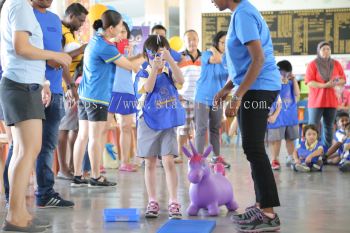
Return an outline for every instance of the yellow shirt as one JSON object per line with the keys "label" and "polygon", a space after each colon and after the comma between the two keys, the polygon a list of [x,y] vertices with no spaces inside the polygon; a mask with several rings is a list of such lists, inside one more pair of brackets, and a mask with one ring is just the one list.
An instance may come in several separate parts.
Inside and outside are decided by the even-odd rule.
{"label": "yellow shirt", "polygon": [[[62,31],[64,39],[64,45],[63,50],[68,53],[81,47],[81,45],[69,28],[62,24]],[[82,53],[81,55],[78,56],[73,58],[70,68],[70,74],[73,75],[76,68],[78,64],[79,64],[83,57]]]}

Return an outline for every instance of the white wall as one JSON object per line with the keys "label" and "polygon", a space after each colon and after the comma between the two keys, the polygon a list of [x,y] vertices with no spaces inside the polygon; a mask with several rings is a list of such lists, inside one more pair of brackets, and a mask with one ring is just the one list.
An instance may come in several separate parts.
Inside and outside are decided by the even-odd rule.
{"label": "white wall", "polygon": [[66,5],[65,7],[65,1],[63,1],[55,0],[54,2],[53,0],[51,7],[50,6],[50,11],[54,12],[56,14],[60,17],[64,17],[63,16],[65,9]]}

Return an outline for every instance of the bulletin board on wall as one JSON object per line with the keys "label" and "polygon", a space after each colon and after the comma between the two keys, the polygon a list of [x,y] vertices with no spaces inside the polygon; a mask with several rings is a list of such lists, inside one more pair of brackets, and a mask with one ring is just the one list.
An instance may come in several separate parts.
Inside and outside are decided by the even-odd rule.
{"label": "bulletin board on wall", "polygon": [[[88,17],[87,17],[85,22],[78,32],[77,31],[76,35],[81,44],[87,43],[88,42],[90,38],[90,34],[92,29],[92,23],[90,23]],[[75,3],[79,3],[83,5],[88,11],[90,7],[90,0],[78,0],[80,1],[74,0],[66,0],[66,9],[70,4]]]}
{"label": "bulletin board on wall", "polygon": [[[261,12],[270,29],[272,39],[276,56],[305,55],[316,54],[317,44],[324,40],[332,42],[332,54],[350,54],[350,8],[337,8],[335,9],[303,10],[275,11],[269,11]],[[211,46],[213,37],[218,31],[227,30],[230,22],[231,13],[206,13],[202,15],[202,49],[205,50]]]}

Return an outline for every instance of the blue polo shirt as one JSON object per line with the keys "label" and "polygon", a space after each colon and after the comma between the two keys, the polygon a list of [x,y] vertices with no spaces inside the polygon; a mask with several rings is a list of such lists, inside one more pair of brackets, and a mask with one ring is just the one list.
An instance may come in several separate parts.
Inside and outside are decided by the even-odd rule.
{"label": "blue polo shirt", "polygon": [[226,65],[226,57],[224,53],[223,59],[221,64],[210,64],[209,61],[210,57],[213,55],[211,51],[206,51],[202,53],[201,60],[202,67],[201,71],[200,76],[196,83],[195,96],[195,102],[201,103],[209,106],[213,106],[213,101],[215,96],[225,85],[227,81],[228,77],[228,73]]}
{"label": "blue polo shirt", "polygon": [[273,47],[269,29],[265,21],[259,11],[247,0],[243,0],[238,5],[236,9],[232,14],[227,36],[226,39],[226,43],[227,63],[229,74],[234,84],[240,85],[243,80],[252,61],[246,44],[251,41],[260,40],[265,57],[265,62],[257,79],[252,85],[250,89],[253,90],[261,90],[276,91],[281,89],[281,81],[279,72],[275,60],[273,52]]}
{"label": "blue polo shirt", "polygon": [[125,93],[133,95],[135,94],[133,85],[132,72],[125,69],[121,68],[117,66],[115,75],[113,87],[112,91],[114,92],[121,93]]}
{"label": "blue polo shirt", "polygon": [[114,44],[104,39],[104,37],[97,33],[90,41],[88,45],[85,50],[84,57],[83,76],[78,91],[80,99],[86,101],[101,104],[108,106],[111,97],[113,84],[116,68],[114,61],[118,60],[122,55],[118,51]]}
{"label": "blue polo shirt", "polygon": [[[34,13],[36,18],[39,23],[42,30],[43,34],[44,49],[57,52],[62,52],[62,25],[59,17],[55,14],[49,11],[42,13],[34,8]],[[50,66],[46,65],[46,69],[45,74],[46,79],[50,81],[50,89],[53,94],[63,94],[62,81],[62,73],[63,73],[62,69],[56,70]]]}

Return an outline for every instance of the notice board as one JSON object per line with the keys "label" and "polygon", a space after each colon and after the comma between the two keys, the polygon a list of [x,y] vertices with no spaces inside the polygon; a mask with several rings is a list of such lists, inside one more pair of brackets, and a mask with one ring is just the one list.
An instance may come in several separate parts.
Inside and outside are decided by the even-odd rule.
{"label": "notice board", "polygon": [[[269,11],[261,12],[269,27],[275,51],[275,56],[300,55],[312,55],[316,54],[318,43],[323,40],[330,41],[332,45],[332,54],[350,54],[350,8],[337,8],[335,9],[301,10],[277,11]],[[202,15],[202,49],[205,50],[211,46],[213,36],[220,30],[227,30],[231,19],[231,13],[206,13]]]}

